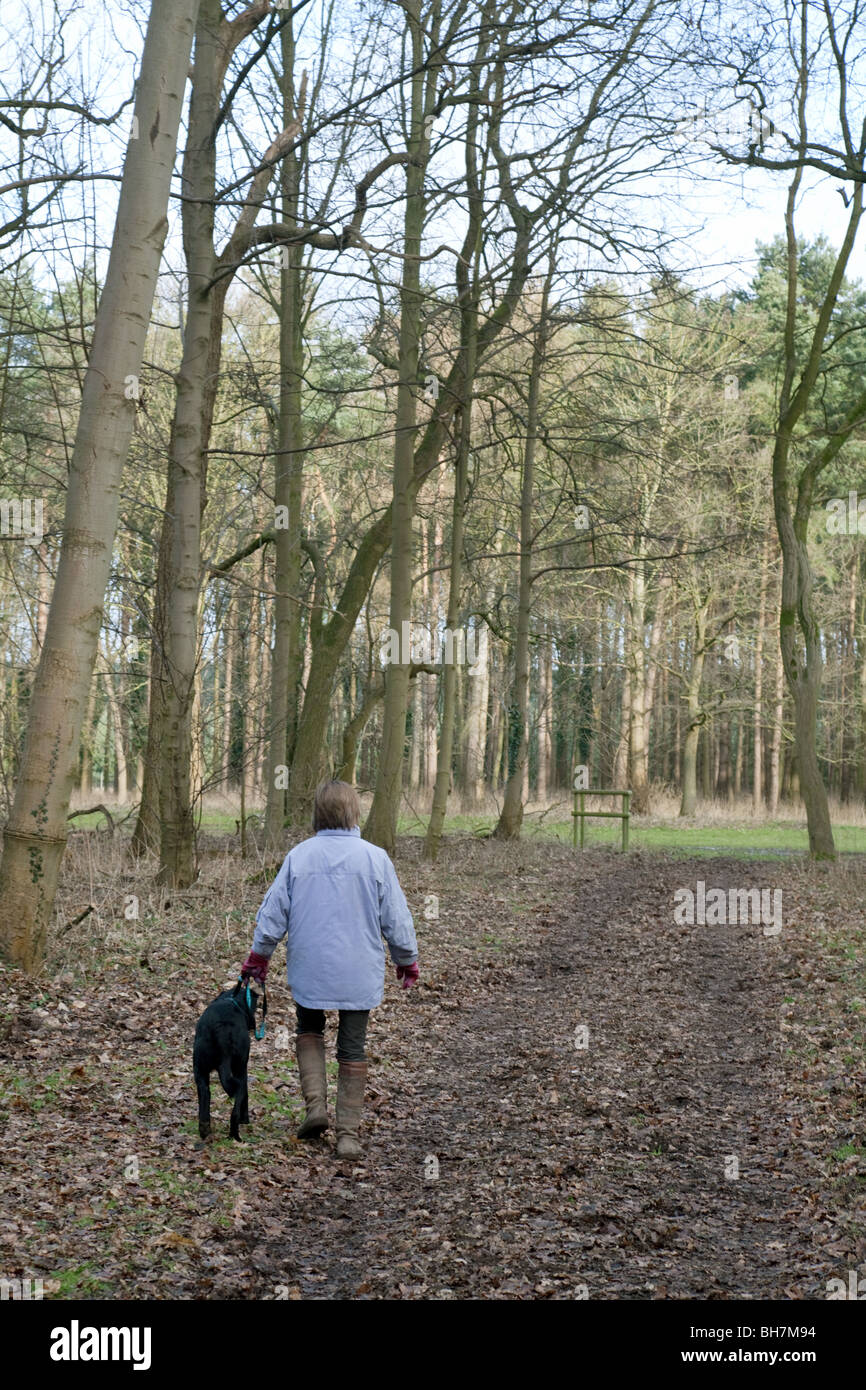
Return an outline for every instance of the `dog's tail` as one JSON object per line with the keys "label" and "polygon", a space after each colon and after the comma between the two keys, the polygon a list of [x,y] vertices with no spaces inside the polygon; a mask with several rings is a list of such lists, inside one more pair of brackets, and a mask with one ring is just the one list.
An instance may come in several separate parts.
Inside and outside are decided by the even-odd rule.
{"label": "dog's tail", "polygon": [[221,1084],[228,1097],[234,1099],[242,1084],[242,1077],[235,1075],[233,1068],[233,1059],[226,1057],[221,1060],[218,1067],[218,1072]]}

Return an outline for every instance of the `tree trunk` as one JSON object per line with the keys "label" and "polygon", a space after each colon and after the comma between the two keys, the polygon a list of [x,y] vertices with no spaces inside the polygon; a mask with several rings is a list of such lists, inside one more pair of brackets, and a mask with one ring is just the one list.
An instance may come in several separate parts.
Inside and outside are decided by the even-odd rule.
{"label": "tree trunk", "polygon": [[44,643],[47,625],[51,594],[51,580],[48,564],[48,558],[49,552],[47,542],[43,540],[36,551],[37,577],[37,602],[36,633],[37,645],[40,651]]}
{"label": "tree trunk", "polygon": [[[836,855],[826,791],[819,767],[817,751],[817,711],[823,661],[819,627],[812,608],[812,576],[806,538],[806,522],[795,528],[782,491],[781,479],[785,471],[788,438],[781,432],[775,451],[779,456],[774,476],[781,481],[773,486],[777,494],[777,519],[783,555],[782,595],[780,622],[780,641],[785,674],[794,702],[794,725],[800,790],[806,810],[810,852],[815,859],[834,859]],[[798,653],[795,633],[799,624],[803,644]]]}
{"label": "tree trunk", "polygon": [[[411,622],[413,519],[416,492],[413,485],[421,311],[421,241],[425,218],[424,180],[430,144],[424,125],[428,107],[424,96],[430,80],[423,67],[424,47],[419,0],[405,0],[412,56],[410,127],[403,234],[397,396],[392,495],[392,519],[389,622],[402,647],[403,624]],[[400,649],[398,661],[391,660],[386,668],[382,736],[378,773],[371,808],[363,831],[364,837],[393,854],[401,795],[411,654]]]}
{"label": "tree trunk", "polygon": [[784,672],[780,649],[777,654],[774,700],[774,714],[770,761],[769,808],[770,815],[775,815],[778,809],[780,794],[780,772],[783,729],[784,689]]}
{"label": "tree trunk", "polygon": [[0,865],[0,940],[5,957],[31,971],[41,963],[66,837],[70,794],[78,771],[79,741],[95,660],[117,521],[120,481],[132,434],[143,351],[167,225],[166,213],[197,6],[197,0],[153,0],[137,86],[135,113],[140,138],[131,140],[125,163],[112,248],[94,330],[69,475],[61,552],[44,642],[30,704],[28,735]]}
{"label": "tree trunk", "polygon": [[[439,696],[438,681],[424,682],[424,758],[427,788],[433,789],[436,781],[439,720]],[[441,472],[438,478],[435,498],[436,514],[433,520],[433,535],[431,561],[433,568],[430,587],[430,620],[431,632],[435,634],[439,631],[441,593],[442,584],[439,569],[443,551],[443,531],[441,515],[439,509],[442,478]]]}
{"label": "tree trunk", "polygon": [[93,787],[93,727],[96,707],[97,681],[94,677],[91,681],[86,713],[81,736],[81,761],[80,790],[83,796],[89,796]]}
{"label": "tree trunk", "polygon": [[720,722],[718,791],[720,799],[730,802],[732,798],[730,754],[730,718]]}
{"label": "tree trunk", "polygon": [[682,702],[678,696],[675,701],[674,720],[674,755],[673,759],[674,769],[674,784],[682,787]]}
{"label": "tree trunk", "polygon": [[201,665],[197,662],[193,686],[193,699],[191,715],[191,795],[194,803],[201,794],[204,777],[203,754],[203,739],[202,678]]}
{"label": "tree trunk", "polygon": [[[260,644],[259,649],[261,668],[259,689],[262,693],[256,725],[257,767],[256,793],[262,802],[266,802],[266,787],[268,746],[269,694],[271,687],[271,663],[273,642],[271,617],[272,607],[266,600],[260,600],[258,606],[260,618]],[[258,582],[263,594],[267,586],[267,548],[262,546]]]}
{"label": "tree trunk", "polygon": [[[477,105],[470,110],[465,147],[467,185],[470,193],[470,218],[457,271],[459,295],[463,392],[455,469],[448,604],[445,629],[454,636],[460,612],[466,497],[468,484],[478,337],[478,295],[483,177],[480,188],[476,163]],[[436,775],[430,816],[425,839],[425,857],[432,861],[436,859],[443,830],[452,771],[457,687],[456,649],[449,664],[447,649],[442,655],[442,715],[436,763]],[[479,677],[474,667],[469,686],[474,697],[474,683]],[[472,95],[477,97],[477,83],[473,84]],[[471,273],[466,264],[471,258]]]}
{"label": "tree trunk", "polygon": [[483,795],[484,785],[488,711],[490,692],[489,646],[489,630],[482,620],[476,619],[474,630],[476,658],[475,671],[469,684],[469,705],[467,713],[464,761],[464,778],[465,792],[469,805],[477,804]]}
{"label": "tree trunk", "polygon": [[538,684],[539,702],[538,725],[538,753],[536,794],[539,804],[545,805],[550,794],[552,763],[553,733],[552,710],[553,684],[552,637],[548,628],[543,641],[539,645],[538,658],[539,680]]}
{"label": "tree trunk", "polygon": [[374,678],[375,682],[365,697],[360,707],[344,728],[340,765],[336,775],[338,779],[352,784],[355,780],[357,752],[362,733],[374,711],[384,700],[384,680]]}
{"label": "tree trunk", "polygon": [[627,662],[623,669],[623,678],[621,696],[620,732],[613,760],[613,785],[619,789],[627,789],[628,783],[629,749],[631,694],[631,674]]}
{"label": "tree trunk", "polygon": [[411,736],[408,777],[409,788],[414,792],[421,789],[423,781],[422,750],[422,740],[421,733],[423,721],[422,708],[422,688],[417,684],[412,692],[411,701],[412,718],[411,722],[412,732]]}
{"label": "tree trunk", "polygon": [[712,800],[713,747],[712,726],[712,719],[708,716],[704,718],[703,731],[702,789],[702,799],[706,805]]}
{"label": "tree trunk", "polygon": [[[474,386],[476,355],[476,307],[474,302],[464,308],[461,325],[466,363],[464,376],[466,396],[461,409],[461,419],[456,462],[452,518],[451,561],[446,627],[450,633],[455,634],[460,613],[460,597],[462,581],[465,508],[472,423],[472,393]],[[437,759],[437,770],[430,817],[426,833],[424,854],[431,862],[436,860],[445,819],[452,769],[457,683],[457,664],[459,647],[452,650],[452,660],[448,660],[448,651],[443,652],[442,667],[443,704]]]}
{"label": "tree trunk", "polygon": [[198,612],[201,571],[201,526],[203,505],[206,392],[210,359],[213,301],[211,291],[216,265],[213,235],[216,154],[214,128],[219,109],[221,82],[221,8],[219,0],[202,0],[196,34],[188,140],[183,169],[184,208],[183,217],[184,247],[189,286],[182,359],[179,371],[169,458],[173,504],[169,519],[168,553],[170,576],[166,598],[163,669],[157,695],[161,701],[160,816],[160,882],[177,887],[188,887],[195,880],[194,833],[191,792],[191,722],[197,652]]}
{"label": "tree trunk", "polygon": [[687,726],[683,749],[682,784],[682,794],[679,816],[690,817],[695,814],[697,799],[697,755],[701,730],[706,720],[705,714],[701,707],[701,691],[706,649],[706,625],[708,601],[694,609],[694,642],[691,667],[686,683]]}
{"label": "tree trunk", "polygon": [[734,794],[735,802],[739,800],[742,790],[742,780],[744,760],[744,720],[739,716],[735,716],[736,734],[736,750],[734,766]]}
{"label": "tree trunk", "polygon": [[109,721],[113,736],[117,785],[116,792],[119,805],[125,806],[128,799],[128,767],[125,746],[121,707],[114,685],[114,675],[107,660],[104,677]]}
{"label": "tree trunk", "polygon": [[797,328],[799,251],[794,219],[803,166],[798,167],[788,191],[785,216],[787,257],[784,373],[780,390],[772,462],[772,486],[775,521],[783,554],[780,617],[780,643],[786,681],[793,697],[796,758],[799,787],[806,809],[810,854],[815,859],[835,859],[836,854],[826,792],[817,755],[817,714],[823,664],[820,632],[812,601],[813,578],[808,550],[808,529],[816,481],[845,442],[863,414],[864,401],[860,400],[821,450],[810,449],[795,489],[789,476],[791,447],[795,430],[806,411],[820,371],[828,331],[863,212],[864,184],[855,180],[846,229],[812,333],[805,364],[794,387],[798,369]]}
{"label": "tree trunk", "polygon": [[650,772],[649,754],[650,748],[650,736],[658,666],[658,657],[664,630],[666,605],[670,582],[669,578],[664,578],[658,589],[646,663],[643,710],[642,751],[642,779],[647,788],[647,796],[649,796]]}
{"label": "tree trunk", "polygon": [[768,579],[768,544],[766,540],[762,546],[760,578],[760,595],[757,633],[756,638],[753,725],[753,809],[756,815],[761,812],[763,801],[763,649]]}
{"label": "tree trunk", "polygon": [[109,704],[107,700],[104,707],[105,721],[103,740],[100,782],[100,789],[104,791],[110,790],[110,778],[112,743],[112,724]]}
{"label": "tree trunk", "polygon": [[642,535],[638,540],[638,558],[634,565],[629,628],[631,642],[630,663],[629,754],[629,784],[632,791],[631,808],[634,813],[645,814],[649,812],[649,786],[647,776],[646,739],[647,717],[645,705],[646,695],[646,656],[645,649],[646,587],[645,540]]}
{"label": "tree trunk", "polygon": [[485,784],[489,784],[491,791],[495,794],[498,790],[498,769],[499,765],[502,731],[502,705],[498,693],[498,681],[491,681],[493,688],[490,704],[490,726],[485,751]]}
{"label": "tree trunk", "polygon": [[257,594],[251,590],[248,606],[248,649],[246,675],[247,704],[245,730],[246,749],[246,774],[247,798],[251,802],[255,799],[260,782],[260,764],[259,715],[262,707],[261,702],[266,688],[261,678],[261,650],[262,646],[259,599]]}
{"label": "tree trunk", "polygon": [[[423,718],[423,687],[417,683],[411,690],[411,735],[409,752],[408,785],[416,793],[424,784],[425,777],[424,740],[422,736]],[[424,634],[425,650],[431,651],[435,633],[431,618],[429,598],[429,560],[426,527],[422,524],[419,528],[422,579],[420,587],[421,599],[421,623]]]}
{"label": "tree trunk", "polygon": [[858,555],[856,551],[849,562],[848,605],[840,661],[839,707],[840,717],[840,799],[844,804],[850,801],[856,775],[856,746],[857,738],[855,644],[856,640]]}
{"label": "tree trunk", "polygon": [[161,572],[167,561],[169,514],[171,510],[171,485],[169,481],[163,514],[157,563],[157,581],[155,585],[151,623],[150,663],[148,693],[148,720],[139,810],[129,849],[130,858],[135,859],[159,848],[159,783],[161,760],[161,719],[162,701],[156,696],[162,682],[162,652],[164,628],[163,598],[165,587]]}
{"label": "tree trunk", "polygon": [[201,573],[201,523],[206,502],[207,454],[219,378],[225,298],[235,270],[247,248],[274,169],[299,127],[296,122],[276,139],[253,176],[230,238],[218,258],[214,246],[214,210],[216,199],[215,135],[227,66],[238,43],[264,19],[269,6],[254,3],[230,22],[223,16],[219,0],[203,0],[198,24],[189,118],[189,138],[183,166],[183,241],[189,288],[181,367],[175,378],[177,390],[169,456],[169,494],[174,500],[167,536],[164,597],[165,635],[160,689],[160,881],[186,887],[195,877],[195,828],[190,791],[190,719],[197,649],[196,621]]}
{"label": "tree trunk", "polygon": [[511,839],[519,836],[523,818],[524,783],[528,757],[530,652],[529,647],[532,589],[531,569],[532,559],[535,460],[538,433],[540,387],[548,329],[547,312],[553,265],[553,251],[545,280],[538,320],[534,335],[529,381],[521,490],[518,614],[515,650],[515,674],[508,728],[509,752],[509,774],[502,807],[493,835],[498,838]]}
{"label": "tree trunk", "polygon": [[226,611],[223,630],[224,636],[223,718],[222,723],[222,778],[226,796],[229,794],[231,782],[232,715],[233,710],[234,690],[233,686],[234,674],[235,632],[233,625],[234,617],[233,610],[234,604],[230,603]]}
{"label": "tree trunk", "polygon": [[860,551],[860,599],[856,637],[855,694],[857,717],[856,789],[859,797],[866,803],[866,559]]}
{"label": "tree trunk", "polygon": [[[302,559],[302,492],[303,474],[301,397],[303,370],[301,247],[298,243],[282,248],[280,323],[280,392],[277,451],[275,461],[275,504],[281,511],[276,529],[275,560],[274,644],[272,657],[265,829],[267,843],[272,850],[282,843],[286,804],[286,780],[277,774],[279,766],[291,764],[296,732],[302,660],[300,590]],[[297,153],[291,149],[282,163],[282,220],[289,228],[297,225],[300,188],[300,163]],[[288,127],[296,115],[292,78],[294,59],[294,38],[291,16],[281,31],[284,129]]]}

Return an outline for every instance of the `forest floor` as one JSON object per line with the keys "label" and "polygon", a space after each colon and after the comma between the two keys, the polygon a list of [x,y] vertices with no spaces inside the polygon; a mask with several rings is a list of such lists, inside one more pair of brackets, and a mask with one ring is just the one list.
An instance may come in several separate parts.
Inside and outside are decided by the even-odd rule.
{"label": "forest floor", "polygon": [[[830,1281],[866,1271],[866,908],[862,868],[694,859],[595,849],[578,856],[556,843],[449,839],[436,866],[422,863],[418,841],[401,840],[396,863],[419,930],[421,984],[403,995],[388,971],[385,1002],[372,1016],[362,1162],[337,1162],[331,1137],[305,1144],[293,1138],[301,1107],[292,1052],[282,947],[270,972],[268,1034],[251,1055],[251,1126],[241,1144],[228,1140],[228,1103],[214,1079],[214,1141],[198,1149],[190,1045],[198,1013],[237,971],[251,941],[251,921],[276,866],[211,841],[200,880],[190,892],[162,898],[144,870],[128,871],[107,837],[78,833],[69,851],[59,910],[67,923],[92,904],[89,917],[56,933],[46,972],[35,982],[8,968],[0,976],[0,1115],[5,1136],[0,1198],[0,1277],[42,1279],[46,1297],[292,1299],[825,1299]],[[674,894],[701,881],[710,887],[782,890],[782,927],[677,925]]]}

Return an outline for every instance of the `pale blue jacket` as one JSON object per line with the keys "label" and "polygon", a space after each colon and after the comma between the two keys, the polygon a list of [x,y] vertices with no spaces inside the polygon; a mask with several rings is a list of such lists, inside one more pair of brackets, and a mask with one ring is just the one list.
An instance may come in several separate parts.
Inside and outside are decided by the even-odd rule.
{"label": "pale blue jacket", "polygon": [[362,839],[358,826],[351,830],[322,830],[293,848],[286,857],[257,914],[252,951],[269,958],[280,940],[287,935],[287,978],[294,1001],[306,1007],[327,1010],[366,1010],[378,1006],[383,999],[385,955],[382,937],[386,938],[394,964],[407,965],[416,961],[418,952],[413,920],[391,860],[384,850]]}

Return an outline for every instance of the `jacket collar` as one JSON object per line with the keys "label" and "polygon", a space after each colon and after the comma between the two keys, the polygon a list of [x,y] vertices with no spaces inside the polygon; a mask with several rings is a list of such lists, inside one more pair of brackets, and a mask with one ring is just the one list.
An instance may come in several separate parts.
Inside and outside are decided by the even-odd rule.
{"label": "jacket collar", "polygon": [[348,835],[360,837],[360,827],[355,825],[351,830],[341,829],[324,829],[316,832],[317,836],[343,836]]}

